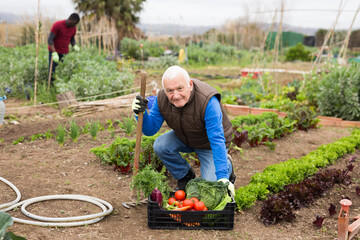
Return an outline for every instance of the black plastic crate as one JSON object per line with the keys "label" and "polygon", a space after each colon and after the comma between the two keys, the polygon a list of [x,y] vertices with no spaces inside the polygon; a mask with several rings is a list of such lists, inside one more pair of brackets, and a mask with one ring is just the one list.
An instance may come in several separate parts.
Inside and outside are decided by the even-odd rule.
{"label": "black plastic crate", "polygon": [[151,201],[149,196],[148,202],[148,206],[147,210],[148,216],[148,227],[154,229],[197,229],[207,229],[211,230],[215,229],[220,230],[230,230],[234,228],[234,223],[235,201],[228,203],[223,210],[219,211],[208,210],[206,211],[177,211],[165,210],[160,208],[157,202]]}

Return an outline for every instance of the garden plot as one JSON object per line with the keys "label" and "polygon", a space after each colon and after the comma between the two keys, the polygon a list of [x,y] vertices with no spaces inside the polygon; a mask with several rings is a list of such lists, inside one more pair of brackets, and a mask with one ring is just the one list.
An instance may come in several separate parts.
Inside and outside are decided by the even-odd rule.
{"label": "garden plot", "polygon": [[[0,145],[1,154],[0,158],[1,176],[13,182],[21,191],[23,199],[52,194],[81,194],[97,197],[107,201],[114,206],[114,212],[103,220],[96,224],[73,228],[45,228],[15,223],[10,230],[19,235],[32,239],[132,239],[136,237],[140,239],[188,239],[192,238],[203,239],[215,238],[222,239],[324,239],[336,238],[337,216],[328,217],[327,213],[330,203],[334,204],[339,211],[339,202],[343,196],[349,196],[353,202],[350,213],[355,215],[359,210],[359,201],[354,190],[360,180],[357,161],[352,174],[353,184],[346,186],[338,185],[331,189],[324,197],[319,199],[308,207],[294,211],[297,219],[291,223],[284,221],[266,228],[260,219],[261,201],[257,201],[253,208],[235,213],[234,229],[230,231],[189,231],[169,230],[152,230],[147,227],[147,210],[145,205],[140,205],[135,208],[126,209],[122,207],[121,203],[128,200],[130,192],[131,173],[125,174],[113,170],[113,167],[101,164],[99,159],[89,150],[104,144],[110,144],[114,139],[109,131],[99,131],[95,140],[88,134],[81,134],[78,138],[76,143],[70,139],[66,140],[63,146],[59,145],[55,139],[44,139],[12,145],[11,141],[6,141]],[[251,147],[247,144],[243,145],[244,153],[236,152],[232,153],[237,180],[235,184],[236,188],[247,185],[251,176],[258,172],[262,172],[267,166],[285,161],[291,158],[299,158],[314,150],[323,144],[327,144],[335,141],[342,137],[351,135],[350,129],[324,127],[307,131],[297,131],[275,141],[277,145],[274,151],[265,146]],[[29,207],[30,211],[41,215],[58,217],[82,215],[100,211],[95,207],[75,201],[56,201],[35,204]],[[0,189],[2,193],[0,202],[6,202],[15,198],[14,193],[5,184],[0,184]],[[107,113],[107,117],[115,120],[127,115],[128,111],[116,111]],[[312,224],[316,214],[325,216],[323,227],[319,229]],[[27,121],[28,128],[35,127],[41,132],[46,132],[48,128],[45,123],[41,130],[38,123]],[[350,156],[345,156],[332,167],[343,169]],[[88,116],[77,121],[80,126],[90,120]],[[128,136],[118,128],[115,135],[123,137]],[[25,218],[18,210],[10,213],[14,216]],[[175,181],[169,176],[171,185],[175,188]],[[7,129],[2,129],[1,134],[8,135]],[[199,168],[194,165],[195,171],[199,176]],[[100,121],[105,124],[106,118]],[[10,133],[14,129],[9,127]],[[355,155],[359,156],[358,150]]]}

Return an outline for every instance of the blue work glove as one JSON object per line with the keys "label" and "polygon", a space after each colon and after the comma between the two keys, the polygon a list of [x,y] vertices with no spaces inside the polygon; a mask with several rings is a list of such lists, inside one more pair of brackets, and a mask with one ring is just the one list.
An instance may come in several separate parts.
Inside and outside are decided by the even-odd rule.
{"label": "blue work glove", "polygon": [[147,107],[148,101],[148,99],[144,98],[140,95],[137,95],[135,99],[133,100],[132,105],[132,109],[136,115],[141,112],[144,112]]}
{"label": "blue work glove", "polygon": [[58,63],[59,61],[59,56],[57,52],[53,52],[52,55],[53,62]]}
{"label": "blue work glove", "polygon": [[224,183],[226,186],[228,183],[228,190],[230,191],[231,195],[231,197],[235,197],[235,189],[233,183],[232,183],[226,178],[221,178],[223,179],[219,179],[218,182],[220,182],[220,181]]}
{"label": "blue work glove", "polygon": [[78,45],[74,45],[73,48],[74,51],[79,52],[80,51],[80,47]]}

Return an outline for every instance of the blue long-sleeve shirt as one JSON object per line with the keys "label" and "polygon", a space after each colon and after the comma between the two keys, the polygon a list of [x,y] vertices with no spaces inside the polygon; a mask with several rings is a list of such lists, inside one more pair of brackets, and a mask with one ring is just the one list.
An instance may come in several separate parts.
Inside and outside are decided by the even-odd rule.
{"label": "blue long-sleeve shirt", "polygon": [[[206,108],[204,118],[206,131],[210,144],[210,146],[213,152],[213,157],[215,168],[215,172],[217,179],[228,178],[227,159],[227,149],[226,149],[224,133],[222,122],[222,114],[219,101],[214,95],[209,101]],[[157,133],[161,127],[164,121],[164,119],[160,112],[157,102],[156,98],[152,107],[149,113],[146,111],[144,112],[143,125],[142,132],[147,136],[151,136]]]}

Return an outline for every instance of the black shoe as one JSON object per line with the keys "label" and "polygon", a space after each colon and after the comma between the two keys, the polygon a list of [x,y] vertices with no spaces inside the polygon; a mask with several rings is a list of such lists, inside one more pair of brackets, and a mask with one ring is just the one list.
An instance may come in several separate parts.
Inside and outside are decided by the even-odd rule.
{"label": "black shoe", "polygon": [[230,155],[228,153],[227,157],[230,161],[232,166],[232,171],[230,177],[229,176],[229,181],[234,184],[235,180],[236,180],[236,176],[234,172],[234,167],[232,163],[232,159]]}
{"label": "black shoe", "polygon": [[192,169],[190,167],[190,170],[188,172],[182,179],[178,180],[177,186],[174,191],[180,190],[184,190],[185,192],[185,188],[187,184],[190,180],[195,178],[196,176],[196,175]]}

